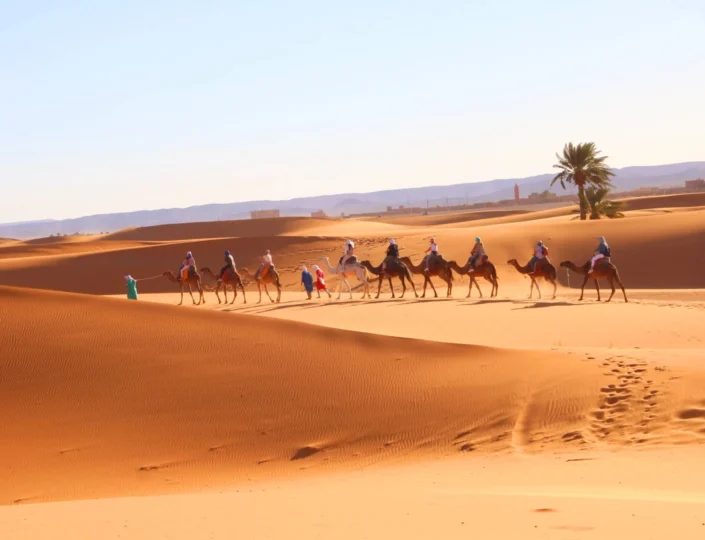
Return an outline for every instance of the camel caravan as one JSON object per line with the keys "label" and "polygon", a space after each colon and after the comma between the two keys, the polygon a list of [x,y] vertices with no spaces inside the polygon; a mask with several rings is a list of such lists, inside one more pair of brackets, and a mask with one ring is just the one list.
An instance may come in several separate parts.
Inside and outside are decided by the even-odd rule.
{"label": "camel caravan", "polygon": [[[407,256],[400,256],[399,247],[394,239],[390,239],[383,261],[375,266],[368,260],[359,260],[354,251],[354,242],[347,240],[343,254],[334,267],[327,256],[320,258],[325,270],[314,264],[315,277],[303,266],[301,282],[311,300],[314,289],[320,299],[321,291],[332,298],[325,282],[325,274],[336,275],[339,279],[337,299],[347,290],[349,298],[354,299],[349,279],[356,279],[358,283],[355,288],[362,287],[362,299],[371,299],[370,284],[376,277],[378,284],[375,300],[379,298],[383,281],[387,280],[390,287],[392,298],[396,298],[392,279],[398,279],[402,287],[400,298],[404,298],[408,284],[416,298],[425,298],[429,285],[436,299],[438,294],[431,278],[436,276],[446,284],[446,297],[452,297],[454,273],[470,279],[466,299],[471,297],[474,285],[480,297],[484,297],[478,281],[482,279],[491,284],[490,298],[498,296],[499,282],[495,265],[490,261],[481,239],[477,237],[468,260],[462,267],[455,261],[446,261],[439,252],[436,241],[433,236],[422,260],[417,265]],[[162,276],[180,286],[181,298],[179,305],[183,303],[184,292],[187,288],[194,305],[205,303],[201,274],[216,281],[215,293],[220,305],[220,289],[224,294],[224,302],[228,304],[228,285],[234,293],[230,304],[235,302],[239,289],[246,304],[245,280],[256,283],[259,295],[258,304],[262,302],[262,288],[272,304],[281,302],[281,289],[280,276],[274,264],[271,253],[268,249],[260,259],[260,266],[254,274],[246,269],[238,270],[229,251],[225,251],[225,264],[217,274],[207,267],[203,267],[199,275],[192,252],[188,252],[177,275],[167,271]],[[598,279],[607,279],[612,291],[606,302],[610,302],[616,291],[615,283],[621,288],[626,303],[627,296],[617,268],[611,261],[611,251],[604,237],[600,237],[600,242],[591,259],[579,266],[570,261],[561,262],[560,267],[584,276],[579,300],[583,301],[585,285],[592,279],[597,291],[597,300],[601,301]],[[547,246],[540,240],[534,248],[532,257],[524,267],[514,258],[506,262],[530,280],[529,300],[533,298],[534,288],[542,299],[538,280],[542,279],[553,286],[552,300],[557,296],[557,270],[549,259]],[[423,289],[420,297],[411,275],[423,276]],[[277,290],[276,300],[270,294],[268,284]],[[194,299],[193,288],[199,292],[199,302]]]}

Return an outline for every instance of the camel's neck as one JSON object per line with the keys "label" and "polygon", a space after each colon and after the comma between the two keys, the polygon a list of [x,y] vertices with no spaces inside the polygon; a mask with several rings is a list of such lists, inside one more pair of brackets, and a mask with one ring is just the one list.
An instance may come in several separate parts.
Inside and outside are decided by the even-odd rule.
{"label": "camel's neck", "polygon": [[577,273],[583,274],[587,271],[585,267],[579,267],[569,260],[567,263],[568,268],[572,271],[576,272]]}
{"label": "camel's neck", "polygon": [[365,268],[370,272],[373,274],[378,275],[381,273],[381,265],[378,267],[374,267],[367,261],[366,261],[362,263]]}
{"label": "camel's neck", "polygon": [[418,266],[413,263],[409,257],[403,257],[399,259],[408,267],[411,272],[416,273],[422,273],[424,269],[423,269],[421,264],[418,265]]}
{"label": "camel's neck", "polygon": [[526,274],[530,272],[529,266],[521,266],[515,261],[513,261],[512,264],[516,269],[519,273]]}
{"label": "camel's neck", "polygon": [[456,261],[449,261],[448,266],[452,269],[459,273],[461,273],[466,272],[469,268],[469,263],[462,267],[459,266]]}
{"label": "camel's neck", "polygon": [[331,273],[335,272],[335,268],[332,267],[328,258],[326,257],[325,256],[322,260],[325,264],[327,273]]}
{"label": "camel's neck", "polygon": [[179,281],[177,277],[172,273],[171,272],[167,272],[162,275],[165,277],[170,281],[173,282],[177,282]]}

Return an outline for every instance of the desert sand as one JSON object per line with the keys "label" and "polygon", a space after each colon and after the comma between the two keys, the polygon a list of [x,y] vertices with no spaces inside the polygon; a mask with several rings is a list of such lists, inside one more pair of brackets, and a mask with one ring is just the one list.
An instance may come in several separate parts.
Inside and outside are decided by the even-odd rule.
{"label": "desert sand", "polygon": [[[705,250],[705,200],[694,195],[630,200],[624,220],[578,222],[568,207],[536,212],[350,220],[291,218],[146,227],[91,237],[65,237],[0,243],[0,344],[4,353],[0,381],[0,538],[471,538],[702,538],[705,533],[705,483],[700,471],[705,449]],[[385,283],[379,300],[360,300],[360,288],[340,300],[306,299],[300,288],[300,267],[339,257],[345,238],[356,240],[358,256],[380,263],[388,237],[396,238],[404,254],[419,262],[431,236],[435,234],[445,258],[465,262],[474,237],[481,235],[500,278],[499,296],[491,300],[486,282],[467,299],[468,279],[455,278],[452,299],[437,278],[438,296],[392,298]],[[233,304],[219,304],[205,278],[207,304],[178,306],[179,290],[161,277],[138,282],[140,301],[126,301],[123,274],[145,279],[176,270],[186,250],[192,250],[199,267],[220,268],[224,249],[232,250],[239,268],[255,269],[258,255],[270,248],[282,277],[282,303],[260,303],[253,283]],[[625,304],[619,290],[610,304],[596,302],[592,283],[578,302],[580,278],[559,268],[557,299],[541,281],[542,299],[528,299],[529,281],[505,263],[512,257],[525,264],[537,239],[547,242],[552,262],[586,262],[600,235],[607,236],[630,300]],[[337,288],[338,278],[328,275],[331,289]],[[420,294],[422,277],[414,276]]]}

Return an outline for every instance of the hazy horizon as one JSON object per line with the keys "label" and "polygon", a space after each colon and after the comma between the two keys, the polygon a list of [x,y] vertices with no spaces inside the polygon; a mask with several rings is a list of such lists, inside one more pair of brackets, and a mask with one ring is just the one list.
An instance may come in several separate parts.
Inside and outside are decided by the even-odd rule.
{"label": "hazy horizon", "polygon": [[551,172],[556,153],[566,142],[595,141],[614,168],[695,161],[705,159],[705,114],[700,89],[705,87],[705,72],[697,67],[705,54],[705,8],[697,1],[594,2],[591,7],[552,1],[530,6],[516,0],[501,3],[448,1],[429,5],[419,2],[359,3],[352,7],[312,1],[304,7],[283,2],[237,3],[215,2],[205,6],[128,2],[113,6],[79,2],[4,5],[1,1],[0,46],[14,54],[0,58],[0,174],[4,186],[0,207],[3,223],[264,199],[279,199],[524,177]]}

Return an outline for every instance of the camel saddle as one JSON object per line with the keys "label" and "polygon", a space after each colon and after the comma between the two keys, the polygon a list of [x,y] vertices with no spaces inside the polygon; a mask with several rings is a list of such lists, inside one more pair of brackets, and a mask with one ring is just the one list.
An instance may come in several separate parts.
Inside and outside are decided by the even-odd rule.
{"label": "camel saddle", "polygon": [[488,262],[489,258],[487,254],[486,254],[481,257],[481,258],[473,260],[473,259],[472,255],[468,260],[469,265],[470,264],[473,269],[475,269],[479,266]]}
{"label": "camel saddle", "polygon": [[[189,267],[188,270],[188,278],[192,278],[196,276],[197,274],[196,268],[194,267]],[[183,275],[179,273],[178,280],[183,280]]]}
{"label": "camel saddle", "polygon": [[[356,255],[352,255],[347,259],[346,263],[346,266],[351,264],[355,264],[359,263],[359,261]],[[339,259],[339,263],[342,267],[342,264],[344,256],[340,256],[342,257]]]}

